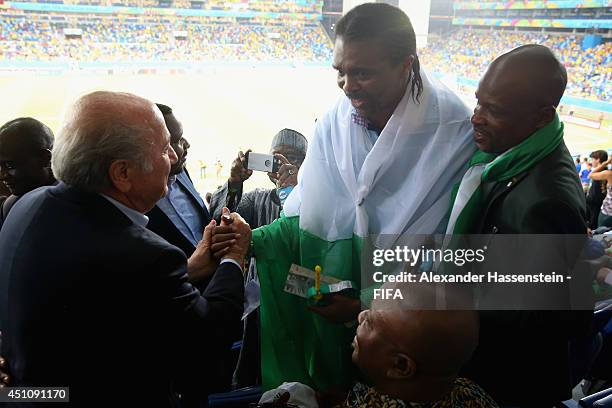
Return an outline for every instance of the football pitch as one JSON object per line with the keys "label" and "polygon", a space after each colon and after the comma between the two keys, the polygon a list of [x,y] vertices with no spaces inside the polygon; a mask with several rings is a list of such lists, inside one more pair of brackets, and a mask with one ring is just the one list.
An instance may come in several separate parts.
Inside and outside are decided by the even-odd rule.
{"label": "football pitch", "polygon": [[[0,123],[22,116],[32,116],[46,123],[58,135],[65,114],[74,100],[85,93],[96,90],[108,90],[130,92],[170,106],[183,124],[185,136],[191,145],[188,155],[188,168],[195,183],[201,193],[212,191],[228,177],[231,163],[239,150],[251,149],[257,152],[268,152],[273,134],[284,128],[296,129],[310,139],[316,118],[321,116],[341,94],[336,85],[334,71],[326,68],[230,68],[210,69],[202,74],[161,75],[138,75],[132,74],[110,75],[78,74],[43,75],[33,73],[3,74],[0,79],[4,102],[0,114]],[[598,130],[567,123],[565,139],[572,154],[588,153],[593,150],[612,148],[612,133],[610,129]],[[256,174],[247,182],[246,189],[271,186],[265,174]],[[218,161],[224,166],[220,169],[214,164]]]}

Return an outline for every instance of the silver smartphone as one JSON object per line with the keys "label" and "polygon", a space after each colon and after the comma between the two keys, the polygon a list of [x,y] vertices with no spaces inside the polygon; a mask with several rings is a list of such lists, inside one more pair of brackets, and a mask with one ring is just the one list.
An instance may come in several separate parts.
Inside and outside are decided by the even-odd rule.
{"label": "silver smartphone", "polygon": [[279,161],[271,154],[265,154],[250,152],[246,153],[246,160],[245,167],[251,170],[267,172],[277,172],[280,165]]}

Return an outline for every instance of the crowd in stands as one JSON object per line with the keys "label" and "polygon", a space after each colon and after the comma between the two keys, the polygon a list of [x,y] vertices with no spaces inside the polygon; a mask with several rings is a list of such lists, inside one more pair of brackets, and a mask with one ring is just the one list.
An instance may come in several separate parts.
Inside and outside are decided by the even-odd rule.
{"label": "crowd in stands", "polygon": [[[322,1],[318,0],[296,1],[268,1],[252,0],[248,1],[234,0],[131,0],[127,1],[111,0],[54,0],[44,2],[71,5],[81,5],[131,7],[146,8],[165,8],[188,9],[223,10],[244,10],[268,12],[291,13],[321,13]],[[42,1],[33,0],[24,2],[37,3],[42,3]]]}
{"label": "crowd in stands", "polygon": [[427,48],[420,51],[420,56],[425,65],[438,72],[449,73],[472,79],[480,79],[489,64],[500,54],[521,44],[534,43],[545,45],[554,50],[568,71],[568,85],[566,93],[573,96],[603,100],[612,100],[612,42],[606,42],[593,48],[582,50],[580,37],[555,35],[543,33],[490,31],[456,30],[453,34],[440,37],[430,36]]}
{"label": "crowd in stands", "polygon": [[[329,61],[332,53],[330,41],[320,24],[255,20],[243,25],[232,18],[221,19],[200,17],[178,18],[169,16],[159,17],[114,17],[92,16],[84,18],[55,15],[40,15],[36,18],[4,15],[0,20],[0,41],[3,45],[0,55],[1,60],[52,61],[72,60],[92,62],[109,61],[176,61],[237,60],[260,61],[276,60],[301,61]],[[68,28],[82,30],[82,35],[77,38],[66,38],[64,30]]]}

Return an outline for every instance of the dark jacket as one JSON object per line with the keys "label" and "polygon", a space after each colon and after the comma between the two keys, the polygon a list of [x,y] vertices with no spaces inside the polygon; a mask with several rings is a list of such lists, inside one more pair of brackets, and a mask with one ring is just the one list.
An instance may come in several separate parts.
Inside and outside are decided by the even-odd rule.
{"label": "dark jacket", "polygon": [[6,196],[0,197],[0,229],[1,229],[13,205],[18,201],[21,196],[10,195]]}
{"label": "dark jacket", "polygon": [[191,370],[195,377],[204,369],[186,357],[186,350],[197,360],[214,362],[219,350],[227,349],[233,339],[228,338],[225,328],[238,323],[242,313],[243,279],[240,268],[230,263],[221,265],[202,295],[187,280],[185,254],[150,231],[133,223],[104,197],[61,184],[39,189],[23,197],[14,207],[0,234],[0,324],[3,334],[1,354],[8,359],[15,386],[70,386],[70,406],[81,407],[104,406],[131,406],[166,407],[174,404],[173,381],[176,373]]}
{"label": "dark jacket", "polygon": [[[164,238],[168,242],[182,250],[188,258],[191,256],[195,249],[195,247],[188,238],[183,235],[180,230],[176,227],[168,216],[156,205],[153,209],[146,214],[149,218],[149,222],[147,228]],[[202,199],[195,188],[188,173],[186,170],[178,174],[176,180],[191,199],[196,207],[201,211],[201,216],[204,226],[210,222],[211,218],[207,209]]]}
{"label": "dark jacket", "polygon": [[[571,398],[571,390],[573,386],[568,349],[569,340],[574,336],[584,335],[588,331],[592,312],[545,311],[480,311],[481,325],[479,346],[463,374],[477,382],[499,403],[522,406],[552,406],[555,402]],[[573,162],[563,142],[559,147],[528,171],[509,181],[484,185],[483,190],[487,203],[481,219],[472,232],[478,234],[572,234],[586,237],[584,193],[578,180]],[[515,256],[523,260],[526,269],[537,264],[542,252],[541,248],[534,247],[526,236],[519,240]],[[575,263],[578,253],[563,251],[560,256],[571,258],[566,263]]]}
{"label": "dark jacket", "polygon": [[602,204],[606,196],[606,191],[605,187],[602,192],[602,185],[603,181],[597,180],[593,180],[587,194],[586,200],[587,204],[587,212],[590,229],[596,229],[598,225],[598,219],[600,212]]}

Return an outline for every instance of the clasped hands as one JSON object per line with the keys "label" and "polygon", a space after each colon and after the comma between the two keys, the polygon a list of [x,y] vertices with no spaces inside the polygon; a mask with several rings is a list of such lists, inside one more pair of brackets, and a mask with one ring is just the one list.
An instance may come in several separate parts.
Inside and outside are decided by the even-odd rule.
{"label": "clasped hands", "polygon": [[190,281],[194,283],[200,282],[213,274],[218,266],[221,260],[228,259],[233,261],[242,266],[250,245],[251,239],[251,229],[244,219],[237,213],[231,213],[227,208],[223,208],[222,213],[221,222],[218,226],[214,219],[205,227],[202,239],[198,244],[193,254],[188,260],[188,276]]}

